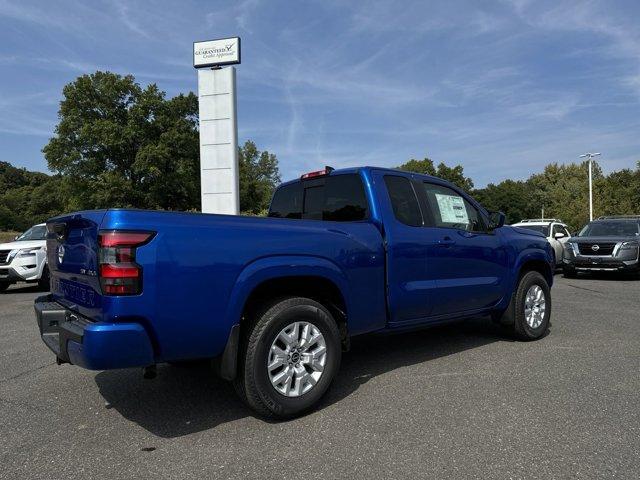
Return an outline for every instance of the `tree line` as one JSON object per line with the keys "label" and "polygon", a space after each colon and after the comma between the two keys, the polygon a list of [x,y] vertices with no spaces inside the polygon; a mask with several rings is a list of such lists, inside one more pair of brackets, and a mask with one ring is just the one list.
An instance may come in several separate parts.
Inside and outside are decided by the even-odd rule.
{"label": "tree line", "polygon": [[[83,75],[64,87],[54,136],[42,150],[52,175],[28,171],[0,161],[0,230],[22,230],[63,212],[112,207],[197,211],[200,206],[198,111],[197,97],[193,93],[183,94],[170,98],[154,84],[142,88],[131,75],[124,76],[108,72],[97,72],[90,75]],[[547,217],[560,217],[576,230],[588,221],[587,198],[587,163],[561,165],[554,163],[525,180],[507,180],[478,189],[470,178],[465,176],[462,165],[448,166],[425,158],[421,160],[412,159],[397,168],[437,176],[450,181],[471,194],[487,208],[506,212],[508,224],[530,217],[540,217],[542,206]],[[277,156],[267,151],[262,151],[250,140],[239,148],[240,205],[243,214],[265,214],[273,191],[280,181]],[[594,211],[595,215],[614,214],[637,214],[640,203],[640,161],[636,169],[624,169],[605,176],[598,165],[594,164]]]}
{"label": "tree line", "polygon": [[[426,158],[422,160],[412,160],[400,166],[401,169],[437,176],[453,183],[469,193],[487,209],[506,212],[507,223],[514,223],[526,218],[541,218],[543,207],[545,218],[559,218],[568,224],[574,232],[589,222],[588,199],[588,162],[564,164],[552,163],[546,166],[542,172],[531,175],[527,180],[505,180],[497,184],[491,183],[484,188],[475,189],[471,178],[465,177],[462,165],[450,167],[441,162],[436,168],[432,160]],[[594,161],[592,174],[593,180],[594,217],[605,215],[627,215],[640,214],[640,160],[634,169],[624,169],[604,175],[600,166]]]}

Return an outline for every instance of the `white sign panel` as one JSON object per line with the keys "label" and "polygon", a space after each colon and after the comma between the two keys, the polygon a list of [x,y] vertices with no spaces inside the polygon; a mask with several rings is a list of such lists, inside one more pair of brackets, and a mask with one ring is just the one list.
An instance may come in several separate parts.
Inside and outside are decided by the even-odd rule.
{"label": "white sign panel", "polygon": [[229,38],[221,39],[197,42],[193,43],[193,63],[195,68],[210,67],[235,64],[239,64],[241,60],[240,45],[240,37]]}
{"label": "white sign panel", "polygon": [[435,193],[436,198],[440,212],[442,222],[447,223],[464,224],[468,224],[469,221],[463,198],[458,196],[446,195]]}

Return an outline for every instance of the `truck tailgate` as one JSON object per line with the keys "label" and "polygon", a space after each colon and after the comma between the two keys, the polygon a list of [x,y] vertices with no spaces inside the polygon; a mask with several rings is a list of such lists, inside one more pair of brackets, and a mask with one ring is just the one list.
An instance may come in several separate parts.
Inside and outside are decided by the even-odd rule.
{"label": "truck tailgate", "polygon": [[98,230],[106,210],[96,210],[76,213],[51,219],[47,223],[47,228],[49,232],[47,240],[47,258],[51,276],[51,286],[52,298],[66,307],[74,310],[84,316],[95,319],[100,316],[100,309],[102,298],[98,273]]}

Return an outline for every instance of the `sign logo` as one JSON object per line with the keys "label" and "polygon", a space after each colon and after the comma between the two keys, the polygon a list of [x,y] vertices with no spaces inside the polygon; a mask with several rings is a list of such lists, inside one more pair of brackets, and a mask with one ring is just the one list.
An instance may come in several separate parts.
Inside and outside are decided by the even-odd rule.
{"label": "sign logo", "polygon": [[63,245],[59,245],[57,250],[57,254],[58,262],[61,264],[63,261],[65,253],[65,250]]}
{"label": "sign logo", "polygon": [[195,68],[210,67],[215,67],[225,65],[240,64],[240,37],[234,37],[222,39],[198,42],[194,42],[193,47],[193,63]]}
{"label": "sign logo", "polygon": [[591,249],[595,252],[596,252],[600,249],[599,245],[596,244],[591,247]]}

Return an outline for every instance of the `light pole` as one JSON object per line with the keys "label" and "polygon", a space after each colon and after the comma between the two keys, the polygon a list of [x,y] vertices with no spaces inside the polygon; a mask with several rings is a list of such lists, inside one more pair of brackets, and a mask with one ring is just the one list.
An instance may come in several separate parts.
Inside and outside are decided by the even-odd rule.
{"label": "light pole", "polygon": [[592,164],[593,158],[601,155],[601,153],[593,152],[595,153],[587,153],[580,155],[580,158],[588,158],[589,184],[589,203],[590,221],[593,221],[593,209],[592,186]]}

